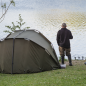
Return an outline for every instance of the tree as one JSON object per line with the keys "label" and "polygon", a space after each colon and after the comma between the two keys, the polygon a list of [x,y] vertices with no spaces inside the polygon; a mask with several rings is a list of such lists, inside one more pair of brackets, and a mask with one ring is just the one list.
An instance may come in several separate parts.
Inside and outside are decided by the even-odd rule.
{"label": "tree", "polygon": [[0,18],[0,24],[4,19],[6,14],[11,4],[14,6],[15,6],[15,4],[14,0],[10,0],[10,2],[8,6],[6,6],[6,3],[2,3],[2,0],[1,1],[2,14]]}
{"label": "tree", "polygon": [[[4,26],[6,27],[10,30],[8,30],[3,31],[7,33],[11,33],[15,32],[16,29],[21,30],[22,30],[22,26],[26,23],[22,21],[24,20],[21,18],[21,14],[19,14],[19,21],[15,21],[19,24],[17,25],[15,25],[13,21],[12,24],[12,26]],[[23,29],[23,30],[28,29],[31,27],[26,27],[24,28]]]}

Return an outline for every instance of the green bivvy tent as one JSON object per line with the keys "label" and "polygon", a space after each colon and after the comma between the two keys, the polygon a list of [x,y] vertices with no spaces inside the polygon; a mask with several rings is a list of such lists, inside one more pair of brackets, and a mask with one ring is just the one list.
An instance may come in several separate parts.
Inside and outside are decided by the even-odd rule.
{"label": "green bivvy tent", "polygon": [[19,31],[15,31],[15,33],[13,33],[7,36],[4,40],[0,42],[0,72],[5,73],[30,73],[46,71],[60,68],[60,65],[54,49],[50,41],[43,35],[38,31],[36,30],[17,30]]}

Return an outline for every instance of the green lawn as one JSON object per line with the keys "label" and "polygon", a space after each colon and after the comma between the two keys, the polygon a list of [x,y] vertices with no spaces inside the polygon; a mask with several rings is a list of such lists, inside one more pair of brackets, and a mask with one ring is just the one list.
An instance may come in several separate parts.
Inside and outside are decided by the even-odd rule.
{"label": "green lawn", "polygon": [[8,74],[4,74],[0,73],[0,86],[86,86],[86,65],[84,65],[84,62],[86,61],[73,61],[73,66],[69,66],[67,65],[66,69],[61,69],[49,71],[39,73],[29,74],[12,74],[14,75]]}

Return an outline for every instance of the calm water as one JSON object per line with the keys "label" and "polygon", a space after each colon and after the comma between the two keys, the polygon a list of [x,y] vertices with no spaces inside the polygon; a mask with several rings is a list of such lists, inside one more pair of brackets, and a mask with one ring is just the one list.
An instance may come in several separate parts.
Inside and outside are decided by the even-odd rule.
{"label": "calm water", "polygon": [[[86,45],[85,47],[86,41],[86,10],[86,4],[85,0],[28,0],[15,0],[16,4],[16,6],[15,7],[11,6],[6,16],[5,17],[4,21],[1,23],[0,24],[1,27],[0,32],[0,38],[6,37],[7,34],[2,31],[8,29],[4,26],[7,25],[12,25],[11,22],[15,22],[15,25],[17,20],[18,22],[18,16],[20,13],[22,17],[26,23],[25,26],[30,26],[30,29],[36,29],[43,33],[48,39],[52,42],[58,57],[59,57],[58,45],[57,45],[56,41],[56,37],[57,31],[61,28],[61,24],[64,22],[68,23],[67,24],[67,28],[70,29],[75,39],[71,40],[71,50],[72,58],[74,59],[75,55],[78,58],[84,56],[85,59],[86,55]],[[5,0],[2,2],[9,2],[9,0]],[[1,8],[0,11],[1,13]]]}

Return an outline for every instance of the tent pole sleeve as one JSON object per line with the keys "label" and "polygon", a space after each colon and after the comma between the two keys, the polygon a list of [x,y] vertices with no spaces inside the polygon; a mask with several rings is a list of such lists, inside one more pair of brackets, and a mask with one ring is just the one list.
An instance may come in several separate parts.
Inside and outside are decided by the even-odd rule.
{"label": "tent pole sleeve", "polygon": [[15,38],[24,32],[26,30],[23,30],[23,31],[17,34],[14,38]]}
{"label": "tent pole sleeve", "polygon": [[12,59],[12,70],[11,74],[13,74],[13,70],[14,58],[14,52],[15,40],[16,37],[24,32],[26,30],[23,30],[23,31],[16,35],[13,39],[13,48]]}
{"label": "tent pole sleeve", "polygon": [[11,74],[13,74],[13,70],[14,58],[14,48],[15,42],[15,38],[13,38],[13,48],[12,59],[12,70]]}

